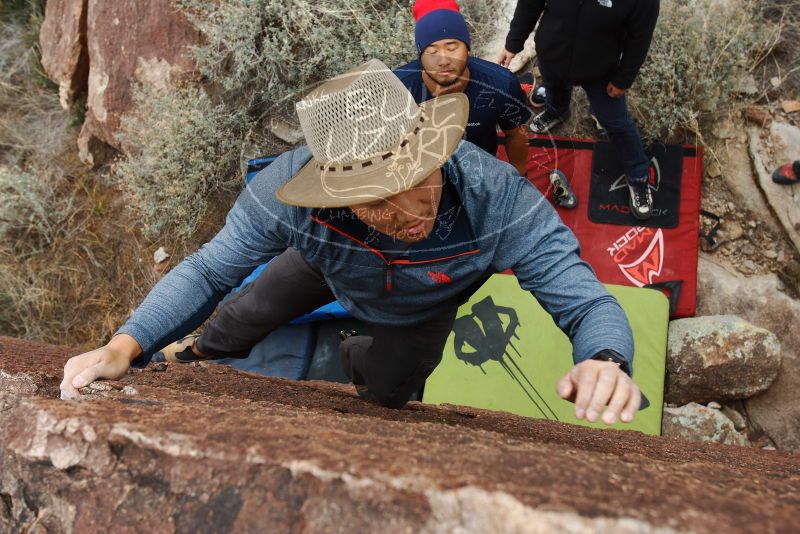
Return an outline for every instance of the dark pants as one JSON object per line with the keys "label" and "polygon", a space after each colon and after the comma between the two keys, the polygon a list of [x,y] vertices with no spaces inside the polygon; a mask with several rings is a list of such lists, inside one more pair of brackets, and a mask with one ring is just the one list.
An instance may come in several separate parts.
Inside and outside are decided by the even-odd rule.
{"label": "dark pants", "polygon": [[[228,357],[245,357],[253,346],[274,330],[294,319],[333,301],[334,297],[320,272],[307,263],[299,252],[290,248],[272,261],[259,277],[231,297],[222,305],[216,318],[207,325],[194,346],[203,353],[217,358]],[[405,327],[370,324],[373,336],[353,336],[343,342],[340,349],[345,372],[355,385],[361,396],[373,399],[388,407],[401,408],[421,386],[441,360],[444,347],[455,318],[457,306],[420,325]]]}
{"label": "dark pants", "polygon": [[[612,98],[606,92],[608,81],[599,81],[582,84],[594,114],[607,133],[620,161],[623,165],[628,179],[634,182],[645,182],[649,177],[649,161],[644,150],[639,132],[628,111],[626,97]],[[546,90],[547,110],[565,118],[569,115],[572,89],[573,85],[561,78],[545,63],[540,61],[538,64]]]}

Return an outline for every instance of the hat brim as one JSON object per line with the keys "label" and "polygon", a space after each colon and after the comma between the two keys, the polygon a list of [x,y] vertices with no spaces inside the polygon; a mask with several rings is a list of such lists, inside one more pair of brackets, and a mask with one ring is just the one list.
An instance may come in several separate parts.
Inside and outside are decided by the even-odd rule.
{"label": "hat brim", "polygon": [[313,158],[276,192],[277,199],[285,204],[313,208],[331,208],[353,206],[389,197],[408,190],[423,182],[429,175],[444,164],[456,148],[464,133],[469,111],[468,97],[461,93],[434,98],[422,103],[418,133],[410,137],[404,145],[400,144],[388,153],[364,163],[334,167],[325,167]]}

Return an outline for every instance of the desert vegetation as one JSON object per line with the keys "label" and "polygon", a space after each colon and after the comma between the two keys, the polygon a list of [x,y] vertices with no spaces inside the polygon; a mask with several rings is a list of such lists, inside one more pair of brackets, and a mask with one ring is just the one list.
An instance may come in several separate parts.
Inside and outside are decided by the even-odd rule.
{"label": "desert vegetation", "polygon": [[[94,346],[108,337],[159,277],[152,269],[152,251],[164,245],[177,260],[215,233],[242,186],[246,159],[285,150],[290,146],[271,132],[276,121],[294,122],[293,104],[309,87],[372,56],[392,67],[414,59],[411,2],[394,0],[303,1],[288,3],[277,0],[176,1],[176,5],[205,36],[204,44],[192,50],[198,66],[194,79],[166,87],[137,87],[137,113],[125,119],[121,141],[127,149],[108,164],[89,170],[77,160],[75,144],[85,104],[79,99],[69,111],[61,109],[56,88],[45,76],[39,62],[38,31],[43,15],[43,0],[4,0],[0,9],[0,334],[70,345]],[[672,0],[662,3],[662,13],[650,56],[631,96],[632,107],[645,134],[652,138],[703,142],[716,117],[737,105],[737,85],[743,77],[780,78],[785,89],[798,91],[797,15],[800,3],[706,0]],[[495,21],[499,2],[468,1],[462,5],[477,44],[497,31]],[[766,101],[774,97],[766,93],[758,97]]]}

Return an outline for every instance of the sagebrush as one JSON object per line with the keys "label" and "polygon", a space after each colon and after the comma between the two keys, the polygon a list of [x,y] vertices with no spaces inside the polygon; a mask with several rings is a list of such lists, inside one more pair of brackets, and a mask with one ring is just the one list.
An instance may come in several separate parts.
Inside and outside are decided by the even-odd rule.
{"label": "sagebrush", "polygon": [[757,4],[749,0],[670,0],[661,4],[661,10],[648,57],[631,93],[631,107],[641,128],[643,136],[650,139],[673,139],[687,133],[701,134],[705,118],[710,118],[735,97],[734,86],[747,73],[764,39],[765,29],[760,19]]}
{"label": "sagebrush", "polygon": [[[147,235],[152,238],[166,234],[188,239],[211,205],[230,200],[231,193],[242,186],[241,167],[247,158],[284,150],[289,147],[270,134],[270,125],[276,118],[294,122],[293,104],[314,85],[375,56],[392,68],[414,58],[412,0],[300,0],[288,3],[281,0],[226,0],[217,4],[200,0],[180,0],[178,4],[205,37],[205,44],[193,50],[205,88],[173,87],[160,91],[142,89],[137,93],[138,117],[127,121],[123,142],[133,150],[115,169],[120,184],[130,193],[131,206],[139,213]],[[495,2],[465,2],[462,8],[477,41],[494,22]]]}
{"label": "sagebrush", "polygon": [[155,278],[147,265],[137,261],[142,248],[127,225],[114,191],[87,171],[77,160],[75,147],[77,133],[71,112],[61,109],[56,86],[44,80],[39,59],[37,36],[43,1],[20,0],[0,8],[0,334],[49,342],[72,347],[83,344],[93,346],[110,335]]}

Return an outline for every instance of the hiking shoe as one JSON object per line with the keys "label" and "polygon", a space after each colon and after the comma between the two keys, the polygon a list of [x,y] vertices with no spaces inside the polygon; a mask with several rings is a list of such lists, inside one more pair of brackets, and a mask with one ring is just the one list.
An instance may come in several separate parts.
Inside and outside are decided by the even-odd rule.
{"label": "hiking shoe", "polygon": [[161,361],[183,363],[204,360],[209,358],[196,355],[192,350],[192,347],[200,335],[192,334],[172,343],[153,355],[152,361],[158,362]]}
{"label": "hiking shoe", "polygon": [[777,169],[776,169],[772,175],[772,182],[783,185],[790,185],[798,183],[798,181],[800,174],[800,159],[792,163],[788,163]]}
{"label": "hiking shoe", "polygon": [[652,207],[653,201],[651,189],[647,181],[639,183],[633,183],[629,181],[627,182],[629,193],[629,203],[632,215],[639,220],[648,220],[652,215]]}
{"label": "hiking shoe", "polygon": [[549,177],[553,197],[553,201],[557,206],[569,209],[575,208],[577,205],[577,199],[570,186],[564,173],[557,169],[555,169],[550,172]]}
{"label": "hiking shoe", "polygon": [[528,94],[528,101],[531,107],[536,108],[543,108],[546,104],[546,90],[544,86],[540,85]]}
{"label": "hiking shoe", "polygon": [[530,124],[530,130],[534,133],[542,134],[547,133],[560,124],[564,122],[565,119],[549,110],[546,110],[535,117],[534,117]]}
{"label": "hiking shoe", "polygon": [[598,136],[604,138],[608,138],[607,132],[595,115],[592,112],[589,116],[591,123],[596,129],[598,132]]}

